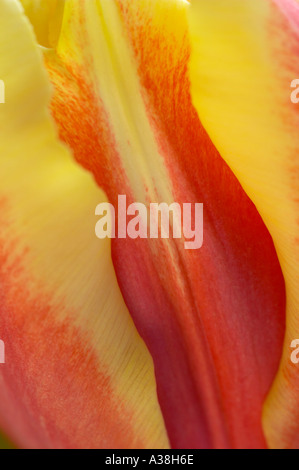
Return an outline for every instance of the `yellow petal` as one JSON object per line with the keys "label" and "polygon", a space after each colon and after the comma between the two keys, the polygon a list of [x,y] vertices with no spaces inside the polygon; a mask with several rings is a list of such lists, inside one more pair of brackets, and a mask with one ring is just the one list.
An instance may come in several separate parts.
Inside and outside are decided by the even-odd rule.
{"label": "yellow petal", "polygon": [[38,41],[42,46],[49,47],[55,47],[58,41],[62,24],[65,0],[20,0],[24,8],[26,14],[34,27],[35,33]]}
{"label": "yellow petal", "polygon": [[202,121],[214,143],[235,174],[261,214],[273,238],[285,279],[287,294],[287,327],[284,349],[280,369],[264,410],[264,427],[269,446],[298,448],[299,442],[299,369],[290,360],[290,345],[292,340],[299,337],[299,225],[298,221],[299,185],[299,173],[298,154],[299,149],[298,118],[298,107],[290,101],[291,81],[299,76],[298,53],[299,44],[298,38],[299,11],[297,2],[255,0],[193,0],[189,15],[193,49],[191,64],[191,73],[193,100]]}
{"label": "yellow petal", "polygon": [[2,0],[0,4],[0,76],[6,84],[6,104],[0,106],[0,199],[1,203],[0,246],[0,334],[6,345],[6,364],[0,368],[0,424],[17,443],[24,447],[146,447],[153,448],[168,447],[168,442],[157,398],[152,360],[134,326],[119,290],[111,260],[110,242],[97,240],[94,233],[96,205],[107,198],[96,185],[92,176],[76,164],[71,154],[59,141],[48,108],[51,97],[51,87],[36,43],[28,21],[22,14],[18,2],[13,0]]}

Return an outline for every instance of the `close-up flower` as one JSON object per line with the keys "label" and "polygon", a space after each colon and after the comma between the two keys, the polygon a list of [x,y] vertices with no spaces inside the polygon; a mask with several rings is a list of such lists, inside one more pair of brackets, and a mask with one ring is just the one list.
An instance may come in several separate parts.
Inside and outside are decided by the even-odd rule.
{"label": "close-up flower", "polygon": [[40,449],[299,449],[299,0],[0,0],[0,432],[5,436],[1,448]]}

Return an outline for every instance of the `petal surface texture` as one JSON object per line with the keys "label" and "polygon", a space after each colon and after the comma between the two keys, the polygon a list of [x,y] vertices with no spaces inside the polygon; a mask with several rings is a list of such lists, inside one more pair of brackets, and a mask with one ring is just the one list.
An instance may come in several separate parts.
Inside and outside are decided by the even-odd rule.
{"label": "petal surface texture", "polygon": [[162,416],[158,402],[152,360],[132,321],[119,289],[112,262],[110,241],[95,239],[95,206],[107,198],[89,173],[76,163],[68,149],[60,142],[49,109],[52,88],[30,24],[17,1],[0,0],[0,77],[5,82],[6,102],[0,105],[0,189],[1,213],[0,240],[0,336],[5,343],[6,363],[0,366],[0,425],[18,446],[29,448],[163,448],[169,445]]}
{"label": "petal surface texture", "polygon": [[172,447],[184,448],[266,447],[261,424],[262,405],[277,371],[282,349],[285,318],[285,295],[283,278],[272,241],[256,209],[208,137],[191,102],[188,64],[190,53],[187,18],[188,3],[180,0],[137,0],[133,1],[67,0],[65,6],[61,35],[56,50],[46,52],[45,59],[55,90],[52,111],[59,128],[61,139],[71,147],[78,162],[91,171],[111,202],[116,206],[118,195],[126,195],[128,204],[134,201],[146,204],[153,202],[204,203],[204,246],[197,250],[186,250],[182,239],[117,239],[112,242],[113,259],[119,284],[132,317],[154,360],[159,399]]}
{"label": "petal surface texture", "polygon": [[[256,206],[273,238],[285,280],[287,299],[287,328],[280,369],[264,408],[264,428],[268,443],[272,448],[299,448],[299,366],[292,363],[290,346],[293,339],[299,338],[299,298],[298,294],[299,276],[299,136],[298,132],[299,118],[299,107],[291,101],[291,82],[299,77],[299,4],[292,0],[271,1],[265,0],[248,0],[208,1],[194,0],[189,15],[193,50],[191,64],[192,90],[194,103],[205,127],[216,146],[233,171]],[[269,318],[270,324],[276,320]]]}

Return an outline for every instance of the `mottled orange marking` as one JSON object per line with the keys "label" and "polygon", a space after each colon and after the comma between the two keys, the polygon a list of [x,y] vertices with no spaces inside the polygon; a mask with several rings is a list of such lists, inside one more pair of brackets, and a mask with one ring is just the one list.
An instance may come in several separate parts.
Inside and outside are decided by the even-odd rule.
{"label": "mottled orange marking", "polygon": [[[117,395],[109,376],[109,370],[105,364],[101,364],[91,346],[88,336],[74,326],[73,312],[68,312],[67,306],[61,300],[61,305],[54,307],[51,301],[51,295],[38,279],[32,278],[24,265],[25,255],[9,264],[7,254],[13,252],[17,241],[11,241],[9,248],[3,249],[3,240],[0,245],[0,334],[6,345],[6,364],[0,367],[0,405],[1,427],[7,431],[17,444],[27,448],[140,448],[145,446],[135,435],[131,425],[133,416]],[[66,317],[63,321],[59,319],[58,313],[65,312]],[[7,223],[2,216],[1,223]]]}

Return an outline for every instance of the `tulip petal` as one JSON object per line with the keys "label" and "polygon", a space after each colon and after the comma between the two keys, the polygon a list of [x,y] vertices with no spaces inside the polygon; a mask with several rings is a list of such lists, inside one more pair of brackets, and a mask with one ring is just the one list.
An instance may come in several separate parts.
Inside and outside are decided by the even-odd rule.
{"label": "tulip petal", "polygon": [[51,96],[51,87],[30,25],[16,1],[2,0],[0,4],[0,75],[6,85],[6,103],[0,106],[0,189],[1,211],[0,220],[0,336],[5,344],[6,363],[0,366],[0,425],[20,447],[49,448],[168,448],[168,441],[158,401],[151,357],[136,330],[122,298],[116,279],[111,259],[109,240],[98,241],[95,236],[95,206],[106,198],[91,176],[75,162],[70,153],[59,140],[48,109]]}
{"label": "tulip petal", "polygon": [[189,17],[193,48],[191,67],[192,86],[194,103],[209,134],[261,214],[273,238],[286,283],[287,303],[287,327],[283,354],[279,372],[265,406],[264,415],[264,427],[269,445],[275,448],[299,448],[299,409],[298,405],[299,377],[298,365],[291,364],[291,340],[299,337],[299,243],[298,204],[299,200],[298,129],[299,120],[298,105],[291,103],[291,82],[299,76],[298,56],[299,44],[299,4],[293,0],[251,0],[246,1],[194,0]]}
{"label": "tulip petal", "polygon": [[55,47],[59,38],[63,17],[65,0],[20,0],[24,8],[26,14],[34,26],[36,36],[40,44],[45,47]]}
{"label": "tulip petal", "polygon": [[66,4],[62,29],[56,52],[47,52],[45,59],[55,90],[52,109],[62,139],[71,147],[78,162],[91,171],[114,205],[119,194],[126,195],[128,202],[204,203],[204,246],[199,250],[184,250],[183,239],[115,239],[112,244],[114,264],[121,289],[132,316],[154,359],[159,398],[172,447],[184,448],[265,447],[261,423],[262,404],[277,371],[283,341],[285,298],[284,283],[272,240],[255,208],[209,139],[191,102],[188,63],[190,52],[187,19],[188,2],[180,0],[124,0],[120,1],[98,0],[69,0]]}

